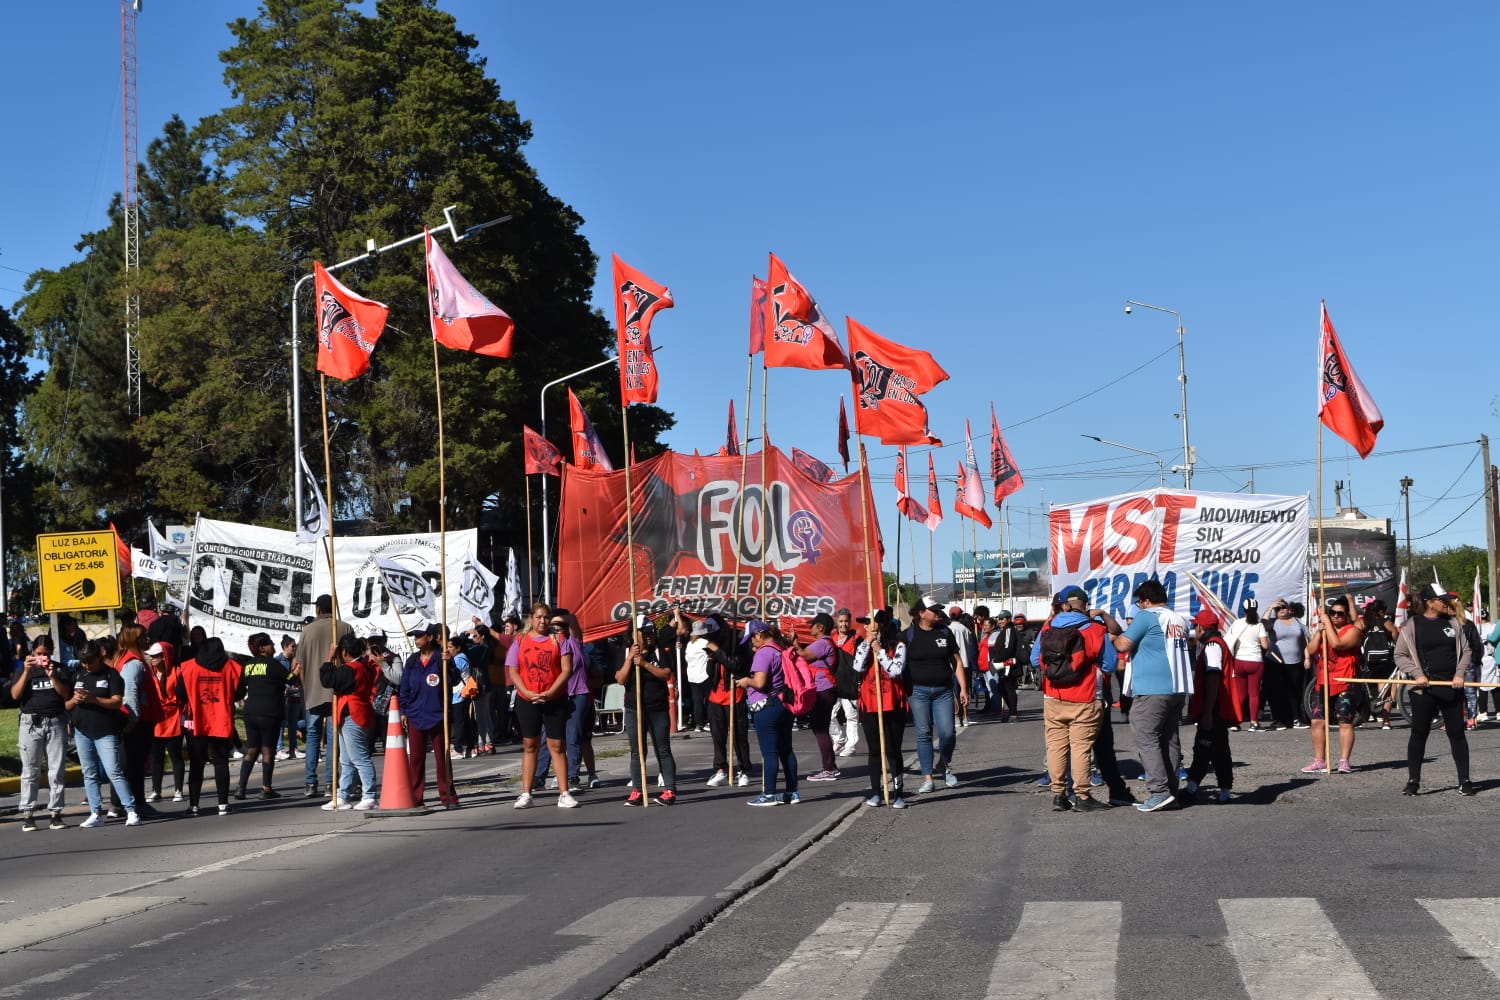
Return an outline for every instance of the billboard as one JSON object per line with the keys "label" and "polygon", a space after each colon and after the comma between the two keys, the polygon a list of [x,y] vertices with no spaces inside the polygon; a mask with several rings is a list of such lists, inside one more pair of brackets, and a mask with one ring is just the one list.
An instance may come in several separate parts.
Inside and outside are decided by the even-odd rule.
{"label": "billboard", "polygon": [[1317,528],[1310,528],[1307,546],[1307,563],[1313,587],[1317,588],[1321,569],[1325,597],[1347,594],[1353,595],[1357,608],[1361,609],[1372,600],[1381,599],[1393,613],[1398,599],[1399,575],[1395,537],[1385,532],[1325,526],[1322,530],[1322,557],[1320,566]]}
{"label": "billboard", "polygon": [[954,586],[972,589],[982,593],[1044,594],[1048,592],[1049,575],[1046,563],[1046,550],[996,549],[972,551],[957,550],[950,553]]}

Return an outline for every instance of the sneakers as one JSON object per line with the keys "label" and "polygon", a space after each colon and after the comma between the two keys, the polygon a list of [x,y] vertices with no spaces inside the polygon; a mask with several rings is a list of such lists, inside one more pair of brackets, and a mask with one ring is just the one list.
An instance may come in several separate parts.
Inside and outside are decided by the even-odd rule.
{"label": "sneakers", "polygon": [[128,810],[125,825],[128,827],[139,826],[141,822],[139,814],[134,810]]}
{"label": "sneakers", "polygon": [[231,758],[233,760],[241,760],[244,758],[244,754],[241,750],[236,750],[232,753]]}
{"label": "sneakers", "polygon": [[572,809],[577,808],[579,804],[570,792],[562,792],[559,796],[556,804],[558,808],[567,809]]}
{"label": "sneakers", "polygon": [[[1294,721],[1291,728],[1295,730],[1308,729],[1308,724],[1299,720]],[[1389,728],[1388,725],[1384,728]]]}
{"label": "sneakers", "polygon": [[725,785],[728,780],[726,772],[722,771],[716,771],[712,777],[706,783],[708,787],[719,787]]}
{"label": "sneakers", "polygon": [[596,773],[590,773],[587,785],[588,789],[595,789],[601,787],[603,783]]}
{"label": "sneakers", "polygon": [[358,811],[368,811],[376,808],[376,800],[373,798],[365,797],[353,805],[352,809]]}
{"label": "sneakers", "polygon": [[865,804],[868,807],[878,807],[882,805],[883,799],[880,794],[873,794],[867,798]]}
{"label": "sneakers", "polygon": [[1074,811],[1085,812],[1101,811],[1107,808],[1104,804],[1097,801],[1087,794],[1076,795],[1076,797],[1072,804]]}
{"label": "sneakers", "polygon": [[770,807],[782,804],[782,799],[777,796],[762,793],[762,794],[748,801],[747,805],[758,807]]}
{"label": "sneakers", "polygon": [[532,795],[528,792],[522,792],[515,800],[513,804],[513,808],[518,809],[522,809],[530,807],[532,803]]}
{"label": "sneakers", "polygon": [[233,798],[237,801],[244,801],[247,796],[247,790],[244,786],[240,786],[235,790]]}
{"label": "sneakers", "polygon": [[892,799],[891,808],[898,810],[903,810],[908,807],[903,798],[898,795]]}
{"label": "sneakers", "polygon": [[825,770],[821,770],[811,775],[807,776],[806,780],[812,782],[827,782],[836,781],[840,776],[841,772]]}
{"label": "sneakers", "polygon": [[1327,768],[1327,761],[1315,758],[1307,765],[1300,769],[1301,773],[1323,773]]}
{"label": "sneakers", "polygon": [[175,803],[179,803],[185,800],[183,792],[179,789],[174,792],[172,800]]}
{"label": "sneakers", "polygon": [[66,828],[61,812],[52,812],[50,818],[49,829],[54,830],[60,830]]}
{"label": "sneakers", "polygon": [[293,759],[305,759],[306,755],[304,751],[299,750],[294,752]]}
{"label": "sneakers", "polygon": [[1099,787],[1105,784],[1104,778],[1096,771],[1091,772],[1089,782],[1091,787]]}
{"label": "sneakers", "polygon": [[[931,779],[927,779],[922,782],[918,789],[918,794],[934,792],[935,788],[935,782]],[[1050,779],[1048,783],[1050,786]]]}
{"label": "sneakers", "polygon": [[337,811],[352,808],[352,804],[346,799],[340,797],[324,803],[319,807],[323,811]]}
{"label": "sneakers", "polygon": [[643,796],[639,789],[632,789],[624,805],[628,807],[637,807],[641,805]]}
{"label": "sneakers", "polygon": [[1175,801],[1174,796],[1167,792],[1160,792],[1152,795],[1143,802],[1136,805],[1137,810],[1143,812],[1152,812],[1160,810],[1170,805]]}
{"label": "sneakers", "polygon": [[1348,760],[1339,760],[1336,770],[1339,774],[1348,774],[1352,773],[1352,768]]}
{"label": "sneakers", "polygon": [[736,780],[736,785],[739,787],[748,787],[750,783],[750,780],[746,772],[742,771],[738,776]]}
{"label": "sneakers", "polygon": [[318,785],[315,783],[310,783],[305,786],[304,797],[310,799],[318,797]]}
{"label": "sneakers", "polygon": [[1033,783],[1038,787],[1045,787],[1050,788],[1051,784],[1050,775],[1044,774]]}
{"label": "sneakers", "polygon": [[1111,806],[1126,806],[1135,805],[1137,801],[1133,794],[1127,789],[1117,791],[1109,793],[1108,804]]}
{"label": "sneakers", "polygon": [[[957,786],[959,782],[956,774],[949,768],[944,775],[944,781],[947,787],[952,788]],[[1100,783],[1102,784],[1102,779]]]}
{"label": "sneakers", "polygon": [[559,783],[557,777],[549,777],[545,783],[545,788],[548,790],[553,790],[559,788]]}
{"label": "sneakers", "polygon": [[783,795],[783,804],[792,805],[800,804],[800,795],[794,792]]}
{"label": "sneakers", "polygon": [[1189,796],[1195,796],[1199,790],[1199,786],[1197,782],[1189,780],[1184,784],[1184,789]]}
{"label": "sneakers", "polygon": [[279,751],[275,755],[275,760],[279,762],[291,759],[291,754],[284,749]]}
{"label": "sneakers", "polygon": [[852,757],[855,755],[856,751],[853,747],[846,747],[845,749],[838,751],[836,755],[843,758]]}
{"label": "sneakers", "polygon": [[450,753],[450,759],[455,760],[460,760],[467,759],[468,755],[467,752],[461,752],[457,750],[452,750]]}
{"label": "sneakers", "polygon": [[102,818],[99,813],[95,812],[90,814],[79,826],[86,829],[98,827],[102,823]]}
{"label": "sneakers", "polygon": [[222,804],[218,806],[218,816],[227,816],[230,812],[230,806],[226,804]]}
{"label": "sneakers", "polygon": [[1381,730],[1391,730],[1391,726],[1389,722],[1383,722],[1381,726]]}
{"label": "sneakers", "polygon": [[21,832],[33,832],[37,830],[37,826],[32,815],[28,813],[23,818],[21,828]]}
{"label": "sneakers", "polygon": [[[674,791],[668,789],[663,791],[657,796],[656,800],[660,805],[667,806],[671,806],[677,801],[677,797]],[[559,805],[563,804],[559,801]]]}
{"label": "sneakers", "polygon": [[159,800],[160,797],[158,792],[152,791],[145,796],[145,802],[149,803],[153,803]]}
{"label": "sneakers", "polygon": [[1058,794],[1054,794],[1052,801],[1052,810],[1058,812],[1070,811],[1073,807],[1072,803],[1066,795]]}
{"label": "sneakers", "polygon": [[1459,783],[1459,790],[1460,794],[1467,797],[1471,797],[1477,795],[1477,791],[1472,782],[1468,780],[1464,780]]}
{"label": "sneakers", "polygon": [[200,810],[198,806],[190,806],[186,812],[186,815],[191,818],[197,818],[200,814]]}
{"label": "sneakers", "polygon": [[259,799],[266,800],[272,800],[281,798],[280,794],[270,787],[263,787],[260,792]]}
{"label": "sneakers", "polygon": [[1217,794],[1216,799],[1217,803],[1222,804],[1230,802],[1232,797],[1232,793],[1230,789],[1220,789]]}
{"label": "sneakers", "polygon": [[1409,780],[1404,787],[1402,793],[1403,796],[1414,796],[1418,794],[1419,790],[1419,782],[1415,780]]}
{"label": "sneakers", "polygon": [[1253,733],[1257,733],[1267,731],[1257,722],[1253,722],[1246,727],[1245,731]]}
{"label": "sneakers", "polygon": [[121,813],[116,807],[110,806],[105,814],[105,818],[110,819],[117,819],[121,818]]}

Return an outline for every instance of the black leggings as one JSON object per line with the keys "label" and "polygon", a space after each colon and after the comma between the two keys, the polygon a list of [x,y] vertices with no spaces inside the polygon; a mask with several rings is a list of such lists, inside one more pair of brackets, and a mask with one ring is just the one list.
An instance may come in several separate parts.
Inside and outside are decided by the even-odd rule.
{"label": "black leggings", "polygon": [[1469,754],[1466,738],[1464,713],[1465,705],[1465,692],[1437,682],[1425,691],[1413,687],[1410,702],[1411,707],[1410,730],[1407,750],[1409,781],[1419,782],[1427,742],[1434,720],[1441,713],[1457,773],[1458,781],[1469,781]]}
{"label": "black leggings", "polygon": [[239,778],[239,788],[246,788],[257,758],[261,764],[263,788],[271,788],[275,761],[275,745],[284,720],[274,716],[244,715],[243,720],[246,732],[245,738],[246,748]]}
{"label": "black leggings", "polygon": [[169,756],[172,761],[172,771],[175,789],[180,792],[183,788],[184,757],[183,752],[183,737],[180,733],[169,737],[154,737],[153,769],[152,790],[160,797],[166,760]]}
{"label": "black leggings", "polygon": [[[892,782],[891,796],[900,796],[903,766],[902,747],[907,717],[906,709],[897,708],[883,713],[886,767]],[[873,795],[882,795],[882,771],[878,747],[881,721],[876,712],[860,710],[860,723],[865,739],[870,787]]]}
{"label": "black leggings", "polygon": [[822,769],[826,771],[838,771],[830,730],[831,719],[838,699],[836,689],[817,690],[816,701],[809,714],[809,722],[820,754]]}
{"label": "black leggings", "polygon": [[196,808],[199,804],[206,762],[212,759],[218,800],[218,805],[227,807],[229,800],[229,756],[232,740],[228,737],[209,737],[192,735],[186,738],[189,760],[189,805]]}

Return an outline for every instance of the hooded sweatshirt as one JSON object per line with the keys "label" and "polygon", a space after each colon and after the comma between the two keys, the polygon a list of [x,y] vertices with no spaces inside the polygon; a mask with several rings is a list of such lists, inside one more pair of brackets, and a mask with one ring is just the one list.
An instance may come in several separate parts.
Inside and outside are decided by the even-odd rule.
{"label": "hooded sweatshirt", "polygon": [[183,663],[178,675],[177,689],[184,720],[192,720],[191,734],[198,737],[230,738],[234,733],[233,712],[234,697],[241,679],[242,668],[238,662],[228,657],[221,640],[210,636],[199,645],[194,658]]}

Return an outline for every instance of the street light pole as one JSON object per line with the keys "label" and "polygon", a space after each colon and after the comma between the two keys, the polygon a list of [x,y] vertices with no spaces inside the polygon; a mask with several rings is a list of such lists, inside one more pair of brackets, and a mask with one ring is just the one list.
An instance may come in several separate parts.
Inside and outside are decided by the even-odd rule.
{"label": "street light pole", "polygon": [[1155,460],[1158,466],[1159,480],[1159,486],[1164,487],[1165,483],[1164,472],[1164,464],[1159,453],[1141,449],[1092,435],[1082,434],[1082,436],[1100,443],[1132,452],[1150,456]]}
{"label": "street light pole", "polygon": [[1184,480],[1184,489],[1190,489],[1195,458],[1190,443],[1188,410],[1187,377],[1185,366],[1185,329],[1181,314],[1175,310],[1134,300],[1126,300],[1125,313],[1130,314],[1134,305],[1170,314],[1177,318],[1177,324],[1179,367],[1179,379],[1181,396],[1181,415],[1184,459],[1181,468]]}
{"label": "street light pole", "polygon": [[[548,498],[547,477],[543,476],[541,484],[543,513],[542,538],[543,542],[543,571],[544,601],[550,605],[552,601],[551,591],[550,558],[550,531],[548,525]],[[540,395],[540,411],[541,435],[545,439],[547,434],[546,397],[547,391],[576,377],[614,363],[619,359],[611,357],[553,380],[543,386]]]}
{"label": "street light pole", "polygon": [[1412,540],[1410,524],[1410,512],[1409,491],[1414,482],[1410,476],[1400,479],[1401,490],[1405,508],[1407,572],[1409,578],[1413,578],[1414,570],[1412,552]]}

